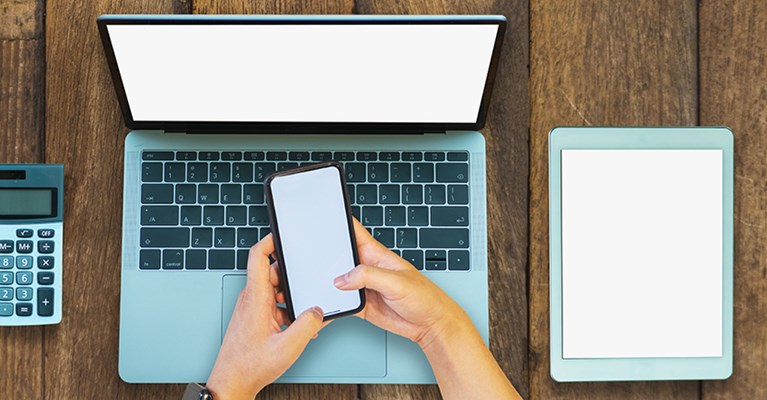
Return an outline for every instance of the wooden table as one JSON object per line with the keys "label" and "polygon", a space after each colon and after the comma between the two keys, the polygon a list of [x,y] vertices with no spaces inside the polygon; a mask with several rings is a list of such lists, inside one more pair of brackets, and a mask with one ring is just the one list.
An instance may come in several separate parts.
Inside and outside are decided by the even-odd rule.
{"label": "wooden table", "polygon": [[[512,0],[291,0],[267,1],[163,0],[80,1],[0,0],[0,162],[58,162],[66,165],[64,319],[59,326],[0,329],[0,398],[21,399],[46,398],[179,398],[182,385],[131,385],[121,382],[117,374],[123,137],[125,132],[98,36],[95,18],[102,13],[161,13],[502,14],[510,20],[485,133],[488,149],[488,193],[491,349],[523,397],[537,399],[673,398],[678,399],[767,399],[767,133],[767,2],[742,0],[614,1]],[[728,125],[735,132],[735,364],[733,377],[726,381],[557,384],[549,376],[548,324],[547,133],[554,125]],[[439,398],[437,386],[367,385],[272,385],[261,397],[278,399]]]}

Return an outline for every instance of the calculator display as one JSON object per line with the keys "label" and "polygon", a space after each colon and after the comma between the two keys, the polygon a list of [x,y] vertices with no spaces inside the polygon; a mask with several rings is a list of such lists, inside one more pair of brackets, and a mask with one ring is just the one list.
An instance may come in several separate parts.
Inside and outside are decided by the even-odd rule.
{"label": "calculator display", "polygon": [[56,189],[38,189],[16,188],[12,189],[4,188],[0,188],[0,218],[22,218],[53,217],[56,213]]}

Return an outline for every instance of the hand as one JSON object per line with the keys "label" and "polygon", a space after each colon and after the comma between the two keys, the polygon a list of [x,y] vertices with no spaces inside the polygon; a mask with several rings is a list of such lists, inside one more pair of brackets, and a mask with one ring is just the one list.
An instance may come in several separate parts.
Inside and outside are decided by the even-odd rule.
{"label": "hand", "polygon": [[366,307],[357,315],[381,328],[412,340],[423,347],[447,329],[473,327],[469,318],[459,305],[412,265],[392,252],[375,240],[363,226],[355,219],[354,224],[357,246],[361,264],[347,273],[336,278],[334,282],[337,288],[344,290],[358,290],[366,287]]}
{"label": "hand", "polygon": [[[291,324],[285,310],[277,307],[277,301],[284,296],[278,292],[278,277],[276,266],[269,263],[269,255],[274,252],[274,243],[270,233],[250,249],[248,261],[246,286],[240,294],[215,364],[206,386],[217,400],[244,399],[252,400],[258,392],[285,372],[297,359],[309,342],[323,326],[323,313],[318,306],[305,311]],[[290,325],[283,331],[280,327]]]}

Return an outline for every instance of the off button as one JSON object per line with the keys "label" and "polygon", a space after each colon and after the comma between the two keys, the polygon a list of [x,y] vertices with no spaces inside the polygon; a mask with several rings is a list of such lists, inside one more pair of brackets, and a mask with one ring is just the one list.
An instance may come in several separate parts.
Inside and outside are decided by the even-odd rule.
{"label": "off button", "polygon": [[39,238],[53,238],[56,232],[52,229],[39,229],[37,233]]}

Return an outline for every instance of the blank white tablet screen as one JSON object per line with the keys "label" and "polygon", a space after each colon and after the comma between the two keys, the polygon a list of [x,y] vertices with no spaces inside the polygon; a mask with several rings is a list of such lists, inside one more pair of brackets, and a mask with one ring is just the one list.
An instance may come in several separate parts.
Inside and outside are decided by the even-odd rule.
{"label": "blank white tablet screen", "polygon": [[563,358],[715,357],[722,357],[722,150],[562,150],[562,276]]}

